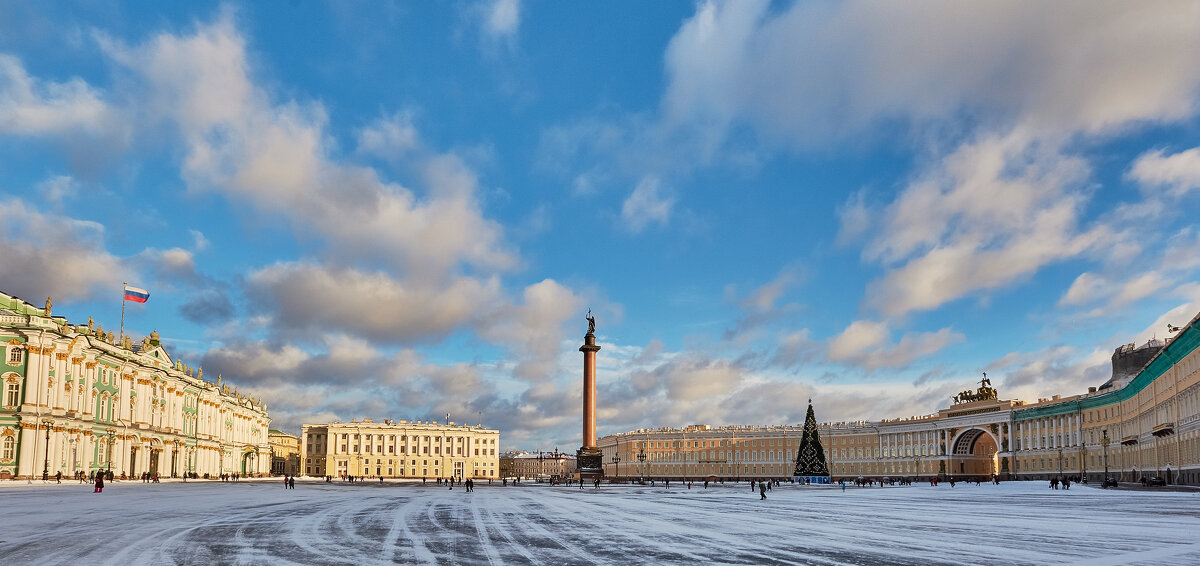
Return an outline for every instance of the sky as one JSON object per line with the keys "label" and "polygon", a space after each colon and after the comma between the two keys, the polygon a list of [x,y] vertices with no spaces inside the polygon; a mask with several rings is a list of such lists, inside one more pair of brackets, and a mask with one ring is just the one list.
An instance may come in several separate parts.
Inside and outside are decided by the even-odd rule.
{"label": "sky", "polygon": [[1004,399],[1078,394],[1108,379],[1113,348],[1168,337],[1167,324],[1186,324],[1200,309],[1200,4],[1189,2],[522,2],[24,2],[0,0],[0,289],[39,305],[53,295],[56,315],[118,328],[123,281],[151,291],[147,304],[127,304],[125,328],[135,341],[157,329],[172,355],[267,402],[275,428],[298,433],[301,424],[358,418],[456,421],[500,428],[504,448],[573,450],[581,444],[582,342],[589,308],[597,319],[599,434],[662,426],[802,423],[809,398],[821,422],[932,414],[987,373]]}

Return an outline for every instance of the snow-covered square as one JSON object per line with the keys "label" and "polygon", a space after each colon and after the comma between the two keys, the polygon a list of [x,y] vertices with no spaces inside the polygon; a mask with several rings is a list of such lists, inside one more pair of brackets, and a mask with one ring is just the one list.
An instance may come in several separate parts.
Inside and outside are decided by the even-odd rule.
{"label": "snow-covered square", "polygon": [[9,520],[0,543],[0,565],[266,564],[766,564],[1088,564],[1200,564],[1200,495],[1192,492],[1106,490],[1077,486],[1069,490],[1051,490],[1041,483],[1013,482],[1001,484],[847,488],[781,485],[770,490],[765,501],[748,484],[647,486],[605,485],[598,490],[564,486],[480,484],[474,492],[416,483],[354,484],[301,481],[290,491],[280,481],[162,483],[116,482],[95,495],[90,485],[11,484],[0,488],[0,502]]}

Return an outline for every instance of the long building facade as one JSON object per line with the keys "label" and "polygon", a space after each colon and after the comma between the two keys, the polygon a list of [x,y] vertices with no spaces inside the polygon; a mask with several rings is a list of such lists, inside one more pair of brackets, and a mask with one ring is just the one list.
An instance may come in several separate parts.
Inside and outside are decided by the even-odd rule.
{"label": "long building facade", "polygon": [[134,478],[144,473],[173,478],[188,474],[213,477],[223,474],[260,475],[269,473],[270,455],[267,439],[269,417],[265,405],[223,384],[220,375],[215,383],[204,380],[201,373],[170,357],[154,332],[137,345],[94,326],[90,318],[87,324],[72,324],[63,317],[52,315],[50,300],[43,309],[0,292],[0,395],[0,479],[85,475],[104,470]]}
{"label": "long building facade", "polygon": [[308,476],[410,478],[499,479],[499,431],[478,426],[459,425],[452,422],[389,420],[377,423],[369,419],[303,425],[301,439],[303,458],[303,473]]}
{"label": "long building facade", "polygon": [[500,460],[500,473],[502,478],[522,480],[526,479],[545,480],[558,480],[573,477],[578,473],[576,455],[556,451],[514,451],[503,454]]}
{"label": "long building facade", "polygon": [[[1142,346],[1126,345],[1114,351],[1112,380],[1085,393],[1068,397],[1055,396],[1032,403],[1001,399],[985,375],[977,388],[957,394],[950,406],[930,415],[874,421],[824,423],[818,429],[832,477],[845,479],[895,477],[923,478],[952,477],[1035,479],[1070,476],[1097,482],[1107,477],[1124,481],[1146,481],[1157,477],[1170,484],[1200,485],[1200,315],[1162,342],[1156,340]],[[724,426],[693,425],[681,428],[642,429],[600,438],[607,476],[690,479],[786,478],[792,475],[803,426]]]}

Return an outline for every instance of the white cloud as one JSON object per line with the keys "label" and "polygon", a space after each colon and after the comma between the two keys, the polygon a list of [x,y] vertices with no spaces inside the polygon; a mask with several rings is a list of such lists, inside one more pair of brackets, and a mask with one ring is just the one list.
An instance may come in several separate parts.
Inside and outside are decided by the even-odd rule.
{"label": "white cloud", "polygon": [[965,336],[948,328],[944,328],[934,332],[912,332],[904,334],[898,343],[889,344],[891,333],[887,323],[863,320],[859,320],[852,323],[840,334],[829,341],[828,360],[860,366],[868,370],[872,370],[884,367],[900,367],[908,365],[915,360],[935,353],[950,345],[965,341]]}
{"label": "white cloud", "polygon": [[886,343],[890,336],[887,323],[862,320],[857,320],[852,323],[831,341],[829,349],[829,358],[835,361],[846,361],[860,357],[865,352],[878,349]]}
{"label": "white cloud", "polygon": [[492,0],[485,6],[483,25],[485,32],[492,37],[510,37],[516,35],[519,29],[521,10],[520,0]]}
{"label": "white cloud", "polygon": [[1162,149],[1149,151],[1139,156],[1134,162],[1129,172],[1129,177],[1140,183],[1145,190],[1156,188],[1165,188],[1174,196],[1180,196],[1190,191],[1200,188],[1200,146],[1165,156]]}
{"label": "white cloud", "polygon": [[979,290],[999,288],[1025,280],[1043,266],[1085,252],[1098,241],[1102,231],[1084,231],[1078,221],[1089,193],[1089,168],[1082,160],[1061,154],[1053,145],[1032,142],[1018,132],[1004,137],[989,137],[963,145],[905,188],[897,199],[882,211],[879,226],[864,250],[864,258],[897,265],[868,285],[866,304],[888,315],[897,316],[916,310],[930,310]]}
{"label": "white cloud", "polygon": [[279,263],[251,273],[247,278],[248,292],[258,307],[276,313],[276,327],[279,331],[304,333],[318,328],[338,329],[382,341],[407,343],[439,340],[457,329],[474,321],[483,309],[499,300],[499,283],[496,279],[480,280],[464,277],[454,279],[443,286],[396,279],[384,272],[372,272],[306,263]]}
{"label": "white cloud", "polygon": [[1111,376],[1111,349],[1101,346],[1083,354],[1068,346],[1055,345],[1033,352],[1013,352],[989,363],[985,368],[992,378],[1002,397],[1031,401],[1057,394],[1068,395],[1084,393],[1088,386],[1099,386]]}
{"label": "white cloud", "polygon": [[358,151],[364,153],[378,156],[389,160],[393,160],[417,148],[419,144],[419,137],[413,122],[412,112],[396,112],[390,116],[382,118],[372,125],[359,130],[357,134]]}
{"label": "white cloud", "polygon": [[58,205],[67,199],[76,195],[79,189],[79,184],[73,177],[65,175],[55,175],[38,184],[37,190],[47,202]]}
{"label": "white cloud", "polygon": [[194,250],[197,252],[202,252],[208,249],[210,242],[203,233],[197,230],[189,230],[189,232],[192,237]]}
{"label": "white cloud", "polygon": [[1123,284],[1114,298],[1114,302],[1118,305],[1128,304],[1156,293],[1172,283],[1157,272],[1147,272]]}
{"label": "white cloud", "polygon": [[698,130],[700,136],[718,141],[737,123],[749,123],[767,136],[804,146],[827,143],[829,139],[855,135],[872,126],[891,121],[914,123],[970,120],[1043,132],[1104,131],[1134,121],[1171,120],[1195,114],[1200,69],[1190,63],[1200,57],[1200,5],[1170,2],[1135,5],[1072,2],[1015,6],[1006,2],[969,3],[925,2],[883,5],[871,2],[797,3],[773,10],[769,2],[704,2],[671,40],[666,56],[668,87],[663,103],[668,123]]}
{"label": "white cloud", "polygon": [[1104,278],[1092,273],[1085,272],[1081,274],[1076,278],[1062,298],[1058,302],[1058,306],[1080,305],[1095,301],[1100,296],[1105,293],[1105,288],[1108,282]]}
{"label": "white cloud", "polygon": [[80,79],[74,78],[66,82],[41,81],[29,76],[19,60],[9,55],[0,54],[0,133],[27,135],[58,135],[74,131],[83,131],[98,135],[118,128],[120,124],[112,110],[99,92]]}
{"label": "white cloud", "polygon": [[744,297],[735,296],[736,288],[731,285],[726,287],[726,297],[736,301],[742,313],[741,317],[734,326],[724,332],[724,340],[733,340],[743,345],[757,338],[762,328],[768,323],[797,310],[800,306],[794,303],[778,304],[790,287],[795,286],[803,278],[798,268],[784,268],[773,280],[754,289]]}
{"label": "white cloud", "polygon": [[863,190],[852,193],[845,203],[838,208],[839,230],[836,242],[839,245],[847,245],[860,239],[863,235],[868,233],[872,222],[872,215],[865,203],[865,195]]}
{"label": "white cloud", "polygon": [[582,322],[583,298],[577,295],[569,288],[551,279],[547,279],[526,287],[523,291],[521,304],[502,304],[490,309],[479,323],[481,335],[495,343],[503,344],[512,349],[518,362],[513,371],[513,375],[522,379],[540,381],[555,377],[557,365],[565,337],[564,324],[569,320],[575,319],[577,323]]}
{"label": "white cloud", "polygon": [[628,229],[634,233],[641,232],[648,224],[655,223],[665,227],[669,220],[675,200],[661,195],[659,178],[651,175],[643,178],[624,202],[621,211],[621,217]]}
{"label": "white cloud", "polygon": [[177,126],[187,145],[183,175],[192,191],[214,191],[248,201],[260,210],[285,216],[300,235],[324,237],[334,257],[375,261],[432,279],[455,277],[457,268],[467,264],[476,272],[510,268],[516,262],[498,223],[484,218],[475,197],[476,178],[454,155],[435,156],[420,167],[431,185],[425,198],[402,186],[381,180],[375,170],[336,162],[327,126],[328,118],[319,103],[272,102],[269,92],[253,83],[243,41],[228,13],[213,24],[199,26],[191,36],[163,34],[142,46],[128,47],[106,40],[102,42],[109,54],[143,79],[149,115]]}
{"label": "white cloud", "polygon": [[0,201],[0,218],[6,219],[0,226],[0,286],[8,293],[36,302],[32,298],[47,294],[63,301],[88,299],[105,290],[115,294],[119,292],[119,282],[134,274],[123,263],[122,259],[107,252],[103,246],[105,230],[99,223],[41,212],[20,199],[11,198]]}

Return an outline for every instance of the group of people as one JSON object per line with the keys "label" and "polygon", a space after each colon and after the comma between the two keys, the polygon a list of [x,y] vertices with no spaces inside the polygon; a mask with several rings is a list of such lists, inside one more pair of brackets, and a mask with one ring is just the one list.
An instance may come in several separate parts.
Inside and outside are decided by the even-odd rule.
{"label": "group of people", "polygon": [[[474,485],[473,480],[469,478],[465,480],[459,479],[456,482],[456,479],[452,477],[446,479],[445,483],[449,485],[448,489],[453,490],[455,483],[460,483],[464,487],[467,492],[472,492]],[[443,481],[441,478],[438,478],[438,484],[441,485]]]}
{"label": "group of people", "polygon": [[285,474],[284,479],[285,489],[295,489],[295,477],[286,475]]}
{"label": "group of people", "polygon": [[1071,480],[1068,478],[1059,478],[1055,477],[1050,479],[1049,484],[1049,488],[1055,490],[1059,489],[1061,484],[1062,489],[1066,490],[1070,490]]}

